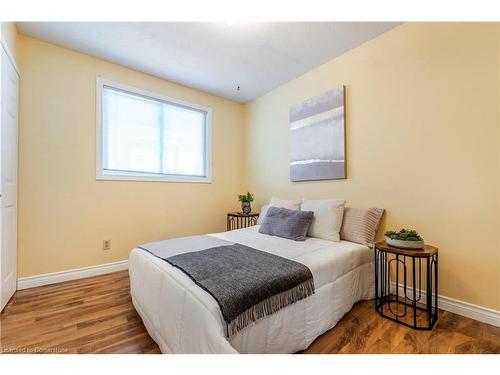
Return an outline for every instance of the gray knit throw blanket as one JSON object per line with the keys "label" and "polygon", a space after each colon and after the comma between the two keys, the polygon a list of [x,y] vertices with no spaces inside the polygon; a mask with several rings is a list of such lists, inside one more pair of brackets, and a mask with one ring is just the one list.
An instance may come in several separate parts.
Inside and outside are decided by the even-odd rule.
{"label": "gray knit throw blanket", "polygon": [[212,295],[219,305],[224,319],[227,324],[227,337],[230,338],[250,324],[314,293],[314,282],[312,274],[308,267],[300,263],[278,256],[236,243],[228,245],[214,247],[204,250],[176,255],[164,259],[173,266],[181,270],[199,286]]}

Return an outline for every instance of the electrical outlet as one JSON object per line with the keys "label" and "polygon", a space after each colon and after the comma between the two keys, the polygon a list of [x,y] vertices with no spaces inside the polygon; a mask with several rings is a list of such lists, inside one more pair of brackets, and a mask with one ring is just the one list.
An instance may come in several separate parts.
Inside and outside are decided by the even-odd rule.
{"label": "electrical outlet", "polygon": [[103,240],[103,250],[111,250],[111,240],[107,239],[109,240]]}

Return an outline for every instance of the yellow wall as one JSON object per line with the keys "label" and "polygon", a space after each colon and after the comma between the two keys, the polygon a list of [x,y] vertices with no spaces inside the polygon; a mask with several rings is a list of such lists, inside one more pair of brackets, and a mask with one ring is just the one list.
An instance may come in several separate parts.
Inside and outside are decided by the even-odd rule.
{"label": "yellow wall", "polygon": [[[500,171],[498,175],[499,179],[498,187],[499,197],[498,205],[499,203],[499,227],[498,231],[499,245],[499,253],[497,258],[498,262],[497,277],[497,282],[496,286],[497,294],[497,306],[500,305]],[[498,44],[497,59],[498,57],[497,63],[499,68],[498,81],[498,88],[499,86],[498,95],[498,104],[497,102],[498,108],[497,108],[499,119],[499,128],[500,126],[500,23],[497,23],[498,27]],[[499,150],[500,148],[500,129],[498,133],[499,137]],[[500,149],[498,153],[499,161],[499,167],[500,165]]]}
{"label": "yellow wall", "polygon": [[[18,39],[18,63],[21,73],[20,104],[19,163],[18,273],[20,277],[94,265],[127,259],[130,251],[135,245],[149,241],[175,236],[221,231],[225,229],[225,212],[237,208],[237,193],[243,190],[242,177],[243,105],[175,84],[79,53],[20,35]],[[213,108],[212,130],[213,134],[213,184],[116,181],[95,181],[95,105],[96,79],[98,75],[108,79],[190,102]],[[112,239],[112,251],[102,251],[102,239]]]}
{"label": "yellow wall", "polygon": [[[364,44],[257,99],[246,106],[247,168],[248,189],[256,194],[256,207],[273,196],[288,198],[347,198],[349,206],[377,206],[387,209],[380,236],[385,229],[415,228],[423,235],[426,241],[440,248],[440,294],[490,308],[500,309],[499,198],[499,29],[497,23],[470,24],[462,23],[428,24],[411,23],[400,26]],[[288,109],[292,105],[341,84],[346,85],[347,180],[291,183],[289,179],[288,155]]]}
{"label": "yellow wall", "polygon": [[13,57],[17,61],[17,45],[16,40],[17,34],[17,30],[13,22],[0,22],[0,35],[7,45]]}

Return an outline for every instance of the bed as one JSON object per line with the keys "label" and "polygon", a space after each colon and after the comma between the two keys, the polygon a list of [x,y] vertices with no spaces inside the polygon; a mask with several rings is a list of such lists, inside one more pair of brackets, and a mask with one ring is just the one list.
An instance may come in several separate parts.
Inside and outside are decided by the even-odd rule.
{"label": "bed", "polygon": [[304,241],[295,241],[259,233],[259,225],[248,228],[214,234],[210,236],[244,245],[302,263],[310,269],[314,279],[315,293],[282,309],[271,315],[265,316],[228,339],[225,334],[223,318],[219,306],[213,297],[197,285],[184,273],[163,260],[139,248],[132,249],[129,259],[129,267],[132,301],[150,335],[158,344],[163,353],[292,353],[305,349],[319,336],[336,325],[357,301],[374,298],[374,276],[373,251],[366,246],[346,241],[335,242],[316,238],[308,238]]}

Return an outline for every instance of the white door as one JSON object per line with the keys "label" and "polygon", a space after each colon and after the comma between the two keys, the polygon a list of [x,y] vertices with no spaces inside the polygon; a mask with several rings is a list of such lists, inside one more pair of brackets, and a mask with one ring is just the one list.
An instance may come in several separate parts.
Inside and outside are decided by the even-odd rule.
{"label": "white door", "polygon": [[17,280],[17,175],[18,153],[18,116],[19,94],[19,77],[12,63],[3,48],[0,48],[1,52],[0,63],[1,70],[0,79],[1,84],[0,99],[0,123],[1,127],[0,138],[0,191],[1,195],[0,200],[0,292],[1,296],[0,305],[0,311],[3,309],[16,290]]}

